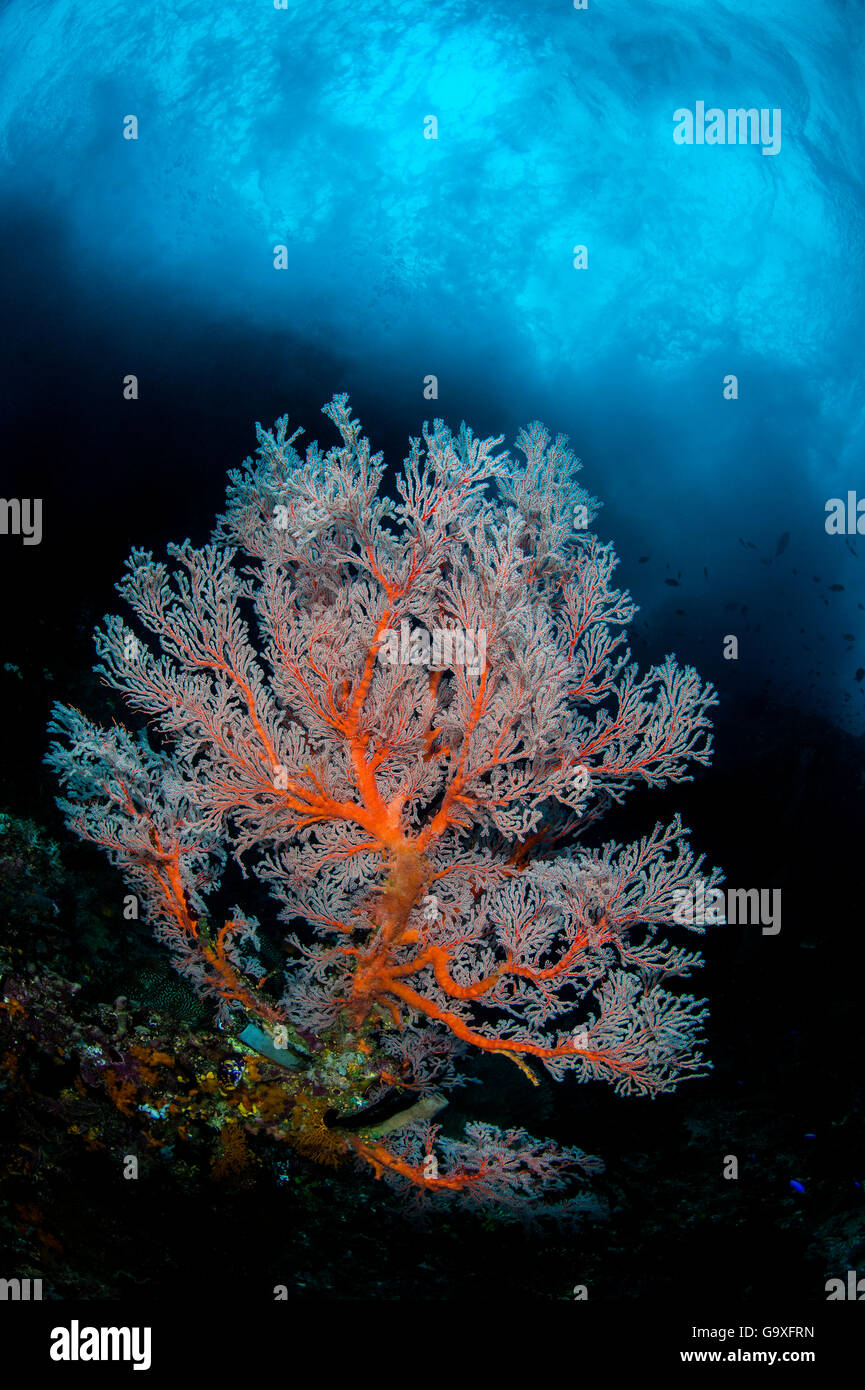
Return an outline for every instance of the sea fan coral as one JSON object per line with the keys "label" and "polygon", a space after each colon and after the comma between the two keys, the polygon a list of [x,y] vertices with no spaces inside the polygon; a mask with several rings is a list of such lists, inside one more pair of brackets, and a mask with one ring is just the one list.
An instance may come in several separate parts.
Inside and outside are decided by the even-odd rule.
{"label": "sea fan coral", "polygon": [[[218,1007],[222,1026],[237,1036],[253,1022],[303,1075],[304,1095],[321,1098],[319,1140],[329,1107],[342,1116],[394,1094],[410,1108],[419,1094],[457,1082],[461,1057],[473,1049],[502,1056],[537,1084],[540,1074],[607,1080],[621,1093],[656,1095],[706,1071],[700,1048],[704,1004],[668,985],[700,965],[699,955],[658,935],[699,875],[710,888],[721,879],[690,852],[678,817],[629,846],[593,843],[597,820],[636,783],[662,787],[710,761],[712,688],[670,656],[640,677],[622,633],[636,611],[629,595],[611,586],[617,557],[588,528],[600,505],[576,481],[580,465],[566,444],[535,422],[517,436],[520,463],[464,426],[454,436],[439,419],[413,440],[393,497],[384,493],[382,456],[373,454],[343,395],[324,408],[342,440],[325,454],[313,443],[301,458],[285,417],[259,435],[256,457],[230,476],[227,507],[208,545],[170,547],[176,570],[135,549],[120,587],[137,627],[110,616],[96,635],[100,674],[151,725],[149,733],[99,727],[74,708],[55,707],[50,761],[64,783],[63,809],[74,831],[107,850],[180,970]],[[477,1124],[464,1139],[442,1139],[434,1128],[384,1138],[355,1128],[344,1144],[376,1171],[423,1190],[521,1204],[570,1169],[593,1167],[585,1155]],[[254,871],[276,900],[293,955],[283,995],[276,999],[257,960],[259,922],[238,908],[212,926],[212,901],[229,854]]]}

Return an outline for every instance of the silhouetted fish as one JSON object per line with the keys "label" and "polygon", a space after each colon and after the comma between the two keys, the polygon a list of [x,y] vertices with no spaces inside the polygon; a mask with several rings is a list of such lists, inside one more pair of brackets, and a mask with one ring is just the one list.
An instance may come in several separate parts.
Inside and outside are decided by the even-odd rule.
{"label": "silhouetted fish", "polygon": [[775,558],[781,555],[787,547],[790,539],[790,533],[785,531],[779,538],[776,549]]}

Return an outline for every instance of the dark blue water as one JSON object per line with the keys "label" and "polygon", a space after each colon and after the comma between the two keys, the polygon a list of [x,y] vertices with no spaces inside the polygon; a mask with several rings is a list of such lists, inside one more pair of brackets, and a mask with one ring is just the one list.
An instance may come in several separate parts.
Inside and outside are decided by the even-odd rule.
{"label": "dark blue water", "polygon": [[[564,3],[301,3],[146,6],[61,2],[51,6],[10,2],[0,16],[5,71],[1,107],[4,307],[16,328],[3,342],[7,419],[22,432],[7,464],[14,484],[45,495],[45,546],[58,556],[101,548],[113,562],[129,541],[204,529],[219,495],[221,475],[251,448],[251,422],[284,412],[316,432],[319,405],[345,388],[375,438],[399,457],[426,414],[508,436],[533,417],[569,434],[585,463],[585,483],[607,503],[599,529],[614,542],[654,640],[736,687],[769,687],[858,731],[863,728],[862,581],[865,539],[826,536],[825,502],[864,485],[862,4],[608,3],[577,12]],[[780,148],[674,144],[673,111],[708,106],[780,110]],[[738,670],[718,656],[726,633],[740,637]],[[130,371],[140,376],[140,401],[123,404],[120,383]],[[437,375],[438,402],[423,401],[422,380]],[[138,140],[123,139],[124,117],[138,116]],[[725,375],[738,377],[738,400],[723,399]],[[587,246],[588,268],[573,269],[573,246]],[[436,115],[438,139],[424,139],[424,117]],[[287,270],[274,270],[274,246],[286,246]]]}

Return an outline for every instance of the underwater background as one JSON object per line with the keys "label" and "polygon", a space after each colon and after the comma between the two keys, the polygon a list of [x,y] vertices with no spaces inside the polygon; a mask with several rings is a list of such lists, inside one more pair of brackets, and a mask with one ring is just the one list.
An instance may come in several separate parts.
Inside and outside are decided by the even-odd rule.
{"label": "underwater background", "polygon": [[[599,1086],[527,1085],[482,1058],[477,1085],[451,1103],[603,1155],[610,1222],[538,1241],[479,1220],[432,1217],[421,1236],[381,1185],[298,1162],[280,1186],[167,1172],[112,1196],[106,1159],[80,1145],[58,1159],[51,1124],[22,1169],[20,1138],[7,1131],[6,1174],[33,1189],[26,1201],[12,1187],[3,1243],[65,1296],[167,1298],[183,1287],[207,1295],[231,1267],[241,1287],[287,1283],[292,1297],[444,1299],[496,1295],[562,1300],[587,1280],[603,1300],[661,1299],[698,1286],[701,1298],[824,1300],[824,1280],[865,1264],[860,985],[863,968],[860,885],[865,687],[865,535],[826,532],[827,500],[865,494],[865,308],[863,298],[865,6],[857,0],[633,3],[346,3],[85,3],[8,0],[0,9],[0,237],[2,495],[44,499],[41,544],[0,535],[3,605],[0,746],[4,918],[14,966],[30,958],[77,971],[92,994],[160,969],[146,929],[120,920],[121,887],[106,865],[65,836],[43,761],[49,705],[61,697],[100,719],[120,712],[91,675],[93,623],[119,608],[113,590],[130,547],[207,540],[226,477],[254,447],[253,425],[285,413],[312,438],[330,439],[320,406],[343,390],[374,444],[397,466],[425,418],[507,438],[534,418],[571,437],[586,487],[605,503],[594,528],[622,557],[616,579],[639,603],[631,645],[642,666],[672,652],[718,686],[716,760],[692,785],[634,794],[600,829],[620,842],[680,809],[696,847],[736,885],[782,888],[784,925],[776,937],[734,927],[707,933],[699,991],[710,1000],[711,1077],[654,1102],[616,1098]],[[781,109],[781,149],[674,144],[673,111],[696,105]],[[718,1177],[726,1153],[743,1158],[737,1185]],[[122,398],[126,375],[138,377],[139,399]],[[127,115],[138,116],[138,139],[122,138]],[[427,115],[438,117],[438,139],[423,138]],[[738,637],[738,659],[723,658],[727,636]],[[574,269],[575,246],[587,247],[588,268]],[[45,1074],[42,1095],[69,1080]]]}

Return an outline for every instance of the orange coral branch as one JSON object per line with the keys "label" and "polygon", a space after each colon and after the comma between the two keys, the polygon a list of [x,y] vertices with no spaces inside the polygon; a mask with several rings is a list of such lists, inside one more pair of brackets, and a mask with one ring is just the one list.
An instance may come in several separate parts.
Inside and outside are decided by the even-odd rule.
{"label": "orange coral branch", "polygon": [[406,1178],[416,1186],[423,1189],[460,1191],[468,1188],[479,1180],[481,1173],[457,1172],[444,1177],[426,1176],[424,1165],[409,1163],[379,1143],[368,1143],[353,1135],[347,1135],[348,1142],[359,1156],[373,1167],[376,1178],[380,1179],[385,1168]]}

